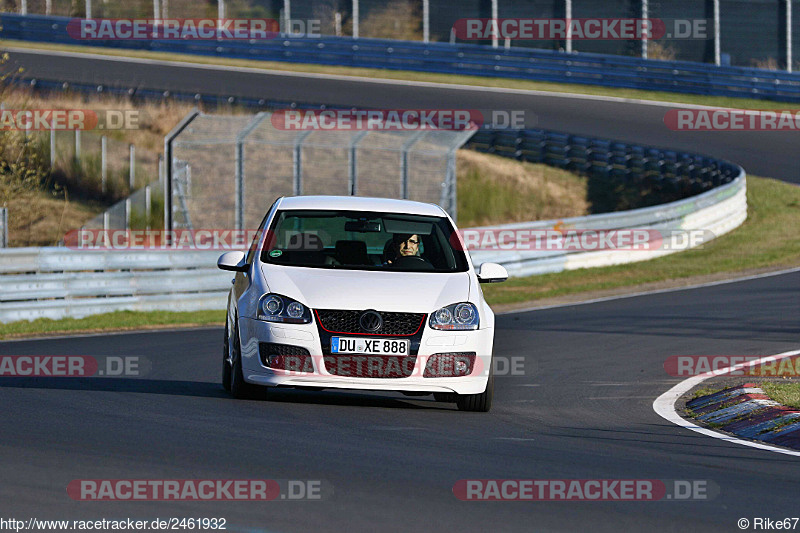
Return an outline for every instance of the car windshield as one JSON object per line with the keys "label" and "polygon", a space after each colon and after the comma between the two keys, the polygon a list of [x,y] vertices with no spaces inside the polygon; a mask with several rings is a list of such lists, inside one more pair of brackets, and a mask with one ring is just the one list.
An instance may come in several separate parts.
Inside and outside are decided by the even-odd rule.
{"label": "car windshield", "polygon": [[412,271],[419,272],[463,272],[467,270],[467,261],[453,227],[447,218],[406,214],[321,210],[285,210],[277,213],[267,235],[261,255],[262,262],[278,265],[358,270]]}

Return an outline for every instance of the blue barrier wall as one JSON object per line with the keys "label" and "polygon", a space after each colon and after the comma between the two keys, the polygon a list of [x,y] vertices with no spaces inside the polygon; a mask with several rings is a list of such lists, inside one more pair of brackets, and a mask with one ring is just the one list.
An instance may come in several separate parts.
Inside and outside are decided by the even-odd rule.
{"label": "blue barrier wall", "polygon": [[67,33],[66,26],[70,19],[65,17],[24,16],[2,13],[0,37],[6,39],[100,46],[247,59],[347,66],[522,79],[717,96],[742,97],[792,102],[800,102],[800,74],[739,67],[725,67],[689,62],[645,60],[630,57],[581,53],[568,54],[561,52],[513,47],[509,49],[499,49],[478,45],[410,42],[372,39],[280,37],[272,40],[246,41],[207,41],[133,40],[89,41],[72,39]]}

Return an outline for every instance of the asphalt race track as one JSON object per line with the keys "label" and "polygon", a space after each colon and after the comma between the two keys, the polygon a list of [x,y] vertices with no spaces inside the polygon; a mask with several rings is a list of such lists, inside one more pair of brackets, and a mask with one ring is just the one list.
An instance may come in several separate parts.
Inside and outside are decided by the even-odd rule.
{"label": "asphalt race track", "polygon": [[[218,386],[222,344],[222,328],[73,337],[0,343],[1,355],[44,355],[137,356],[148,362],[152,371],[140,378],[0,378],[0,500],[5,517],[54,519],[224,517],[232,531],[709,531],[739,531],[737,519],[763,517],[775,520],[798,515],[797,492],[800,464],[797,458],[714,439],[674,426],[653,412],[653,400],[681,379],[667,376],[662,364],[671,355],[771,355],[800,347],[800,271],[728,284],[498,316],[495,355],[522,358],[522,375],[497,377],[494,408],[487,414],[457,412],[454,406],[389,394],[287,391],[271,394],[271,401],[235,401]],[[116,62],[58,59],[15,53],[11,56],[25,65],[32,77],[41,72],[68,80],[124,83],[246,93],[274,99],[326,100],[330,103],[414,107],[527,109],[537,114],[539,126],[704,151],[739,162],[749,171],[800,183],[791,134],[712,134],[692,136],[668,131],[660,121],[666,108],[491,92],[393,86],[376,89],[355,82],[308,80],[262,74],[221,74],[206,70],[177,75],[173,68],[119,66]],[[74,479],[258,479],[324,480],[333,491],[320,501],[220,502],[83,502],[68,498],[65,487]],[[647,479],[704,481],[719,492],[710,500],[639,502],[462,502],[451,490],[459,479]]]}
{"label": "asphalt race track", "polygon": [[219,71],[209,67],[193,67],[184,63],[158,64],[153,61],[60,53],[56,56],[41,52],[12,51],[10,65],[25,67],[24,77],[137,88],[179,91],[216,95],[370,108],[409,109],[476,109],[490,113],[494,110],[524,110],[527,127],[535,127],[708,153],[740,164],[750,173],[800,183],[800,168],[797,164],[796,153],[800,132],[674,132],[665,127],[663,118],[670,106],[637,104],[489,90],[478,88],[420,87],[388,82],[367,82],[357,79],[340,79],[248,70]]}
{"label": "asphalt race track", "polygon": [[[430,400],[364,393],[288,391],[273,395],[273,401],[235,401],[217,385],[222,341],[220,328],[0,343],[0,353],[20,355],[44,354],[140,356],[152,362],[152,372],[142,378],[4,378],[0,380],[1,426],[0,500],[7,515],[83,519],[95,517],[164,518],[168,516],[226,517],[234,531],[437,531],[735,531],[739,517],[781,517],[795,515],[800,462],[796,458],[713,439],[677,427],[660,418],[652,409],[653,399],[679,380],[668,376],[662,366],[668,356],[678,354],[766,355],[796,348],[800,330],[800,272],[731,284],[497,317],[496,355],[524,358],[524,376],[497,378],[495,405],[490,414],[464,413]],[[322,479],[333,487],[333,495],[319,502],[82,502],[69,500],[64,489],[72,479]],[[604,502],[461,502],[451,492],[456,480],[493,478],[704,480],[719,487],[719,496],[709,501]]]}

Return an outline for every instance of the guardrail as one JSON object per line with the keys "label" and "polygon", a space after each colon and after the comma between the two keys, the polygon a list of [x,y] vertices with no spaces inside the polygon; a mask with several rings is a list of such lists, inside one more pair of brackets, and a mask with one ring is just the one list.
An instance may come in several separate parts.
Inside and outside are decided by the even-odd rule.
{"label": "guardrail", "polygon": [[[78,317],[119,310],[173,310],[224,309],[232,275],[214,268],[219,251],[80,251],[57,247],[10,249],[0,252],[0,322],[46,318]],[[495,226],[495,230],[530,230],[560,228],[600,229],[645,228],[663,231],[700,228],[719,236],[739,226],[746,218],[746,185],[744,171],[740,168],[737,176],[729,183],[693,197],[662,205],[622,212],[564,219]],[[536,250],[526,251],[477,251],[470,254],[476,266],[487,261],[502,263],[513,277],[641,261],[672,253],[674,249],[658,248],[651,250],[607,250],[577,252]]]}
{"label": "guardrail", "polygon": [[216,268],[216,261],[221,252],[213,251],[136,251],[76,250],[60,247],[7,249],[0,254],[0,322],[49,318],[79,317],[121,310],[171,310],[224,309],[231,275]]}
{"label": "guardrail", "polygon": [[77,40],[68,35],[66,27],[71,18],[28,15],[2,14],[0,37],[6,39],[134,49],[248,59],[429,72],[522,79],[717,96],[741,97],[794,102],[800,101],[800,74],[751,68],[718,66],[695,62],[646,60],[630,57],[584,53],[571,53],[515,47],[498,49],[483,45],[438,43],[333,37],[306,38],[282,35],[277,39],[240,41],[228,40],[194,40],[188,41],[166,40]]}

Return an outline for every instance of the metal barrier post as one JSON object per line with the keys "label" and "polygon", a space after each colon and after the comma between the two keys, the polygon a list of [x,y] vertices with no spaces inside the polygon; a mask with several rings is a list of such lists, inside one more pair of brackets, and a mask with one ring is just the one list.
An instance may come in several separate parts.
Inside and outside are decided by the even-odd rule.
{"label": "metal barrier post", "polygon": [[352,0],[352,37],[355,39],[359,38],[359,20],[360,16],[359,11],[359,0]]}
{"label": "metal barrier post", "polygon": [[245,171],[245,166],[244,143],[247,137],[260,123],[268,114],[264,112],[260,112],[241,130],[237,136],[235,154],[235,229],[240,230],[244,229],[245,207],[244,197],[245,187],[244,181]]}
{"label": "metal barrier post", "polygon": [[498,0],[491,0],[491,16],[494,24],[495,24],[493,33],[492,42],[492,47],[497,49],[499,42],[499,38],[497,34],[498,33],[496,23],[497,25],[498,13]]}
{"label": "metal barrier post", "polygon": [[191,111],[166,135],[164,143],[164,222],[166,230],[173,230],[172,202],[172,161],[173,157],[172,152],[172,141],[201,113],[196,108]]}
{"label": "metal barrier post", "polygon": [[367,135],[368,131],[364,130],[356,134],[351,141],[348,152],[349,160],[349,187],[350,195],[353,196],[357,194],[357,144]]}
{"label": "metal barrier post", "polygon": [[146,222],[145,229],[150,231],[151,227],[151,219],[152,209],[151,202],[152,204],[151,192],[151,188],[148,184],[145,188],[145,218]]}
{"label": "metal barrier post", "polygon": [[430,17],[429,0],[423,0],[423,42],[428,43],[430,36]]}
{"label": "metal barrier post", "polygon": [[9,244],[8,231],[8,208],[0,208],[0,226],[2,226],[2,231],[0,231],[0,248],[7,248]]}
{"label": "metal barrier post", "polygon": [[648,0],[641,0],[641,14],[643,21],[647,21],[648,25],[648,28],[646,28],[642,35],[641,48],[641,55],[642,59],[648,59],[648,41],[647,32],[650,31],[649,23],[648,18],[649,9]]}
{"label": "metal barrier post", "polygon": [[50,133],[50,165],[51,173],[55,166],[56,152],[56,130],[51,128]]}
{"label": "metal barrier post", "polygon": [[284,0],[284,6],[283,10],[284,18],[284,30],[286,34],[292,34],[291,21],[291,0]]}
{"label": "metal barrier post", "polygon": [[107,190],[107,140],[106,136],[102,136],[101,139],[101,189],[103,194],[105,194]]}
{"label": "metal barrier post", "polygon": [[81,130],[77,129],[75,130],[74,151],[74,159],[79,163],[81,156]]}
{"label": "metal barrier post", "polygon": [[792,40],[793,37],[792,32],[792,0],[786,0],[786,68],[787,72],[792,72],[793,68],[792,63],[793,59]]}
{"label": "metal barrier post", "polygon": [[129,186],[131,193],[135,188],[135,145],[130,143],[129,148]]}
{"label": "metal barrier post", "polygon": [[87,19],[91,19],[92,17],[92,0],[85,0],[85,18]]}
{"label": "metal barrier post", "polygon": [[424,135],[425,131],[418,131],[413,133],[409,139],[404,142],[401,148],[401,186],[400,195],[402,199],[408,199],[408,154],[412,146]]}
{"label": "metal barrier post", "polygon": [[293,150],[293,191],[294,195],[302,195],[303,186],[302,181],[302,144],[305,139],[313,130],[308,130],[299,134],[295,139]]}
{"label": "metal barrier post", "polygon": [[129,196],[125,201],[125,229],[130,231],[131,227],[131,200]]}
{"label": "metal barrier post", "polygon": [[715,65],[719,66],[721,62],[720,37],[721,33],[720,22],[720,7],[719,0],[713,0],[713,9],[714,31],[714,55]]}
{"label": "metal barrier post", "polygon": [[570,21],[572,18],[572,0],[565,0],[565,17],[567,20],[567,31],[566,38],[565,49],[567,53],[571,53],[573,51],[572,46],[572,37],[570,29]]}
{"label": "metal barrier post", "polygon": [[448,206],[447,210],[453,220],[457,222],[457,201],[456,178],[456,149],[452,149],[448,154],[445,185],[443,193],[446,192],[447,195],[446,200],[441,204]]}
{"label": "metal barrier post", "polygon": [[21,0],[20,7],[20,14],[23,15],[27,15],[27,0]]}

